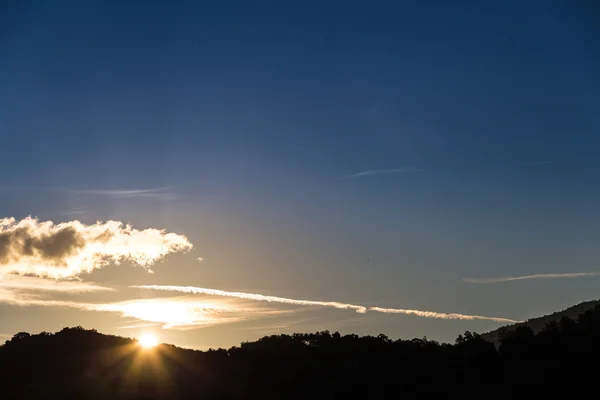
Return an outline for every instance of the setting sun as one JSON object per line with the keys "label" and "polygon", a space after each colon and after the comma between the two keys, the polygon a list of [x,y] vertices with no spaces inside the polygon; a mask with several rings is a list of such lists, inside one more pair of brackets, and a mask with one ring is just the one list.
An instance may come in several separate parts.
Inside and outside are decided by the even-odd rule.
{"label": "setting sun", "polygon": [[150,348],[154,347],[158,344],[158,340],[157,339],[154,335],[150,334],[144,334],[144,335],[140,337],[138,341],[141,347],[146,348]]}

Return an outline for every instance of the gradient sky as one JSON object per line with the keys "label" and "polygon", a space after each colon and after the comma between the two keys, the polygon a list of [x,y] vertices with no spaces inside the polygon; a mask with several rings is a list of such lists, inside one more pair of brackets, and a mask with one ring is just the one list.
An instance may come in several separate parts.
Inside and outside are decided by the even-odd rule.
{"label": "gradient sky", "polygon": [[[0,218],[37,217],[40,221],[93,223],[112,220],[184,235],[194,248],[158,257],[151,274],[130,259],[70,277],[112,289],[74,294],[45,288],[16,304],[14,287],[7,285],[16,271],[0,275],[1,337],[21,331],[55,331],[74,324],[126,337],[152,331],[163,341],[194,348],[231,346],[269,334],[324,330],[450,341],[466,330],[484,332],[502,325],[490,320],[453,320],[245,300],[216,296],[129,288],[133,285],[191,286],[290,298],[525,320],[599,297],[600,277],[568,274],[600,271],[600,158],[600,7],[593,1],[365,1],[7,1],[0,6]],[[185,303],[205,301],[227,306],[232,313],[208,313],[207,324],[172,328],[137,314],[124,317],[114,302],[168,298]],[[107,305],[103,311],[41,303],[57,299]]]}

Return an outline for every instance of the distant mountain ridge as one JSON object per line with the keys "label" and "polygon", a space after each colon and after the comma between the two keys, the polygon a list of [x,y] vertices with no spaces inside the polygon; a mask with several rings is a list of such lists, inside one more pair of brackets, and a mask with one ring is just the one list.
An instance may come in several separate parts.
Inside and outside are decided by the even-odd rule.
{"label": "distant mountain ridge", "polygon": [[591,310],[598,305],[600,305],[600,300],[593,300],[591,301],[583,302],[560,311],[547,315],[530,319],[524,322],[505,326],[489,332],[481,334],[482,338],[498,346],[500,343],[500,332],[505,329],[509,330],[513,330],[520,326],[526,326],[532,329],[535,334],[539,333],[549,322],[554,321],[558,322],[561,318],[566,317],[572,319],[576,319],[581,314],[589,310]]}

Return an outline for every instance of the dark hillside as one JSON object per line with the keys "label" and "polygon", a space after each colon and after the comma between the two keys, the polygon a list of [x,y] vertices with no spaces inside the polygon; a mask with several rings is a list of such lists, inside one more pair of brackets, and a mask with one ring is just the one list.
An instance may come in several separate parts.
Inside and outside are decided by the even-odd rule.
{"label": "dark hillside", "polygon": [[564,310],[540,317],[530,319],[522,323],[505,326],[490,332],[482,334],[482,337],[487,340],[498,346],[500,345],[500,337],[503,332],[512,331],[519,326],[527,326],[536,334],[542,331],[547,324],[551,322],[559,322],[561,318],[566,317],[572,319],[577,319],[579,315],[600,305],[600,300],[594,300],[581,303],[570,307]]}
{"label": "dark hillside", "polygon": [[597,373],[596,363],[600,355],[600,305],[583,313],[575,320],[564,317],[558,322],[550,322],[536,334],[531,328],[522,325],[504,333],[499,349],[476,333],[466,332],[458,337],[455,344],[443,344],[422,339],[392,340],[383,335],[373,336],[342,335],[325,331],[309,334],[275,335],[224,350],[195,351],[162,344],[150,349],[143,349],[132,339],[104,335],[81,327],[67,328],[54,334],[44,333],[34,335],[19,333],[0,347],[0,381],[2,399],[269,399],[432,398],[455,396],[462,398],[502,398],[520,396],[554,395],[561,390],[572,394],[587,392]]}

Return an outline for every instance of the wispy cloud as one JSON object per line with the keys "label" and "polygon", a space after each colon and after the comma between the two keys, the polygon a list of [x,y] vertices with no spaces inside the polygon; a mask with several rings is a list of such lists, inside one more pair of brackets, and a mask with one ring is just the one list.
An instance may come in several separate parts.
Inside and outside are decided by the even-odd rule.
{"label": "wispy cloud", "polygon": [[513,277],[511,276],[502,277],[484,278],[463,278],[463,281],[471,283],[496,283],[514,281],[530,280],[543,279],[565,279],[574,278],[589,277],[600,276],[600,272],[579,272],[575,273],[561,273],[539,274],[520,276]]}
{"label": "wispy cloud", "polygon": [[74,209],[72,210],[68,210],[60,212],[59,214],[64,216],[81,215],[86,214],[88,211],[84,209]]}
{"label": "wispy cloud", "polygon": [[219,324],[234,323],[252,319],[283,314],[285,312],[278,310],[264,309],[242,305],[203,300],[197,300],[187,297],[139,299],[100,305],[89,305],[88,309],[96,311],[118,312],[124,317],[161,324],[164,329],[187,329]]}
{"label": "wispy cloud", "polygon": [[473,315],[454,313],[441,313],[437,312],[403,309],[395,309],[376,307],[372,307],[368,310],[384,313],[412,315],[427,318],[443,319],[462,320],[486,320],[504,323],[516,323],[521,321],[504,318]]}
{"label": "wispy cloud", "polygon": [[131,287],[155,290],[168,291],[173,291],[185,293],[191,293],[239,298],[242,299],[290,304],[312,306],[331,307],[341,309],[350,309],[363,314],[369,311],[375,312],[399,314],[412,315],[427,318],[469,320],[488,320],[498,322],[503,322],[514,323],[519,321],[510,319],[453,313],[443,313],[428,311],[374,307],[327,301],[301,300],[257,294],[253,293],[235,292],[189,286],[140,285]]}
{"label": "wispy cloud", "polygon": [[172,199],[176,197],[170,188],[167,187],[163,188],[139,189],[70,189],[71,192],[90,195],[105,196],[113,198],[141,198],[139,197],[147,198],[168,199]]}
{"label": "wispy cloud", "polygon": [[133,323],[135,324],[126,325],[117,327],[117,329],[136,329],[152,327],[159,325],[159,323]]}
{"label": "wispy cloud", "polygon": [[387,174],[402,174],[406,173],[421,172],[425,170],[419,168],[413,167],[404,167],[402,168],[380,169],[375,169],[367,170],[346,176],[349,178],[355,178],[369,176]]}
{"label": "wispy cloud", "polygon": [[[182,296],[170,298],[135,299],[126,301],[103,303],[93,303],[64,300],[53,300],[39,294],[27,292],[19,288],[0,287],[0,302],[14,306],[33,307],[69,308],[85,311],[108,312],[118,313],[124,318],[160,326],[166,329],[190,329],[213,325],[239,322],[247,320],[276,316],[288,313],[283,311],[257,307],[252,307],[242,304],[223,301],[206,300]],[[124,327],[127,328],[139,327],[141,325],[135,324]]]}
{"label": "wispy cloud", "polygon": [[193,246],[185,236],[152,228],[140,230],[134,229],[131,225],[116,221],[98,222],[92,225],[86,225],[76,220],[58,224],[49,221],[41,222],[36,219],[29,217],[20,221],[10,218],[0,219],[0,275],[12,274],[42,276],[57,279],[72,277],[85,272],[89,272],[112,263],[117,264],[123,261],[129,261],[148,269],[156,261],[173,252],[189,251]]}
{"label": "wispy cloud", "polygon": [[353,310],[358,313],[374,312],[411,315],[427,318],[467,320],[488,320],[496,322],[510,323],[519,322],[511,319],[454,313],[444,313],[428,311],[374,307],[328,301],[302,300],[263,295],[254,293],[233,292],[197,287],[148,285],[132,286],[138,288],[234,298],[227,300],[215,300],[193,296],[182,296],[166,298],[146,298],[104,303],[95,303],[67,300],[57,300],[47,297],[48,292],[76,292],[105,290],[101,287],[81,282],[57,282],[56,285],[40,283],[36,279],[23,283],[0,285],[0,303],[18,306],[26,306],[66,308],[88,311],[117,313],[126,319],[136,321],[121,328],[136,328],[148,324],[155,324],[167,329],[190,329],[219,324],[225,324],[284,315],[297,312],[248,305],[241,300],[309,306],[328,307]]}
{"label": "wispy cloud", "polygon": [[197,258],[198,263],[200,263],[204,262],[204,258],[200,257]]}
{"label": "wispy cloud", "polygon": [[149,198],[167,200],[178,198],[172,187],[144,188],[111,188],[107,189],[89,188],[70,186],[0,186],[0,190],[22,190],[29,191],[34,190],[37,192],[41,191],[60,192],[78,195],[99,196],[109,197],[115,199],[142,198]]}
{"label": "wispy cloud", "polygon": [[204,288],[189,286],[173,286],[151,285],[130,286],[136,288],[167,291],[173,291],[185,293],[203,294],[217,296],[232,297],[249,300],[269,302],[298,305],[330,307],[342,309],[351,309],[364,314],[368,309],[363,306],[336,302],[326,301],[301,300],[250,293],[240,292],[233,292],[214,289]]}
{"label": "wispy cloud", "polygon": [[0,277],[0,288],[5,288],[19,290],[44,291],[67,293],[79,293],[105,291],[114,291],[113,288],[102,286],[92,283],[77,281],[58,281],[34,277],[28,277],[11,275]]}

